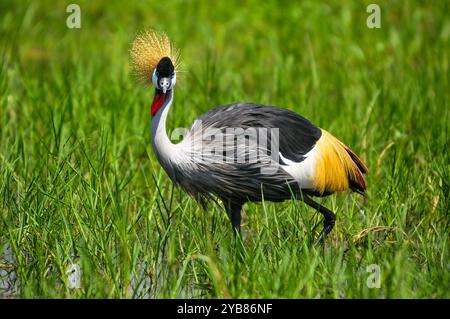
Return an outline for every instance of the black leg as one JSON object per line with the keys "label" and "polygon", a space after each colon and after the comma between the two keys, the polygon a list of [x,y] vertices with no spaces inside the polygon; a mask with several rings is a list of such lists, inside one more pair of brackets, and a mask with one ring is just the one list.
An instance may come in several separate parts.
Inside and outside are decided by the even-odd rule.
{"label": "black leg", "polygon": [[308,205],[318,210],[324,217],[324,226],[318,237],[317,242],[321,242],[325,239],[323,238],[330,233],[334,226],[336,217],[334,213],[330,210],[325,207],[314,201],[305,194],[304,193],[301,195],[301,199]]}
{"label": "black leg", "polygon": [[242,203],[237,203],[230,200],[229,200],[225,202],[226,210],[230,218],[234,233],[240,235],[241,233],[241,215]]}

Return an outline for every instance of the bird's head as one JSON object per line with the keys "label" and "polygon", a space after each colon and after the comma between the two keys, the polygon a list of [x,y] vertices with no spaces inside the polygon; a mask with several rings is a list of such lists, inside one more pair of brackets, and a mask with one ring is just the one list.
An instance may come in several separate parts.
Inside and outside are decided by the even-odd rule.
{"label": "bird's head", "polygon": [[176,83],[176,75],[175,68],[170,58],[166,56],[161,59],[156,67],[153,72],[152,77],[152,81],[154,86],[157,91],[162,91],[163,94],[165,94],[169,91],[172,90]]}
{"label": "bird's head", "polygon": [[133,73],[138,82],[147,85],[153,84],[155,88],[155,94],[151,109],[152,116],[155,116],[159,109],[163,106],[167,96],[173,89],[177,80],[176,75],[180,65],[180,58],[179,53],[170,42],[166,34],[161,32],[157,32],[153,30],[145,30],[139,34],[133,42],[130,50],[130,54]]}

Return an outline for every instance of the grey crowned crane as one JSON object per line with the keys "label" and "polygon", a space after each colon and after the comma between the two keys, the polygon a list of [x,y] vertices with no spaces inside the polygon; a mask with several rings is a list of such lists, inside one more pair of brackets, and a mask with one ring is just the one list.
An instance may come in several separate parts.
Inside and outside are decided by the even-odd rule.
{"label": "grey crowned crane", "polygon": [[179,62],[179,54],[173,47],[165,34],[152,31],[145,31],[137,37],[133,43],[130,51],[134,73],[144,83],[153,84],[155,92],[151,108],[151,134],[154,153],[171,180],[204,205],[207,200],[221,200],[230,218],[233,228],[240,234],[242,205],[250,201],[256,202],[264,200],[278,202],[295,198],[318,210],[324,217],[324,226],[318,238],[319,242],[332,230],[336,218],[332,211],[312,200],[311,196],[324,196],[341,191],[350,190],[363,194],[366,189],[366,182],[364,176],[369,170],[353,151],[328,132],[313,125],[310,121],[291,111],[280,108],[249,103],[240,103],[217,107],[199,117],[185,135],[182,141],[176,144],[172,143],[166,132],[166,120],[174,98],[174,90]]}

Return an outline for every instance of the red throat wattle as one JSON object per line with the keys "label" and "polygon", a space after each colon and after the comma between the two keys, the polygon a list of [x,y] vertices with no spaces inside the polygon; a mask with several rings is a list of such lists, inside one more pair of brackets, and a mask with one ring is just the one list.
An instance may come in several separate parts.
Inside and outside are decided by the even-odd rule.
{"label": "red throat wattle", "polygon": [[160,92],[156,92],[151,106],[151,114],[153,118],[162,106],[166,98],[166,96],[164,93]]}

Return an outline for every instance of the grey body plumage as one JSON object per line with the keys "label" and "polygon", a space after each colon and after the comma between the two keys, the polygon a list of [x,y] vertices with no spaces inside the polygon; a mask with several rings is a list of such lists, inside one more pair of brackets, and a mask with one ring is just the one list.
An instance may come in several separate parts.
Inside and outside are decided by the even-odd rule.
{"label": "grey body plumage", "polygon": [[[238,103],[215,108],[199,117],[193,124],[185,138],[192,141],[202,138],[202,147],[206,149],[218,149],[223,148],[227,133],[226,129],[240,128],[244,130],[251,128],[267,130],[267,140],[262,144],[258,136],[246,136],[248,144],[243,145],[241,139],[234,137],[235,142],[227,147],[234,147],[233,158],[226,158],[226,149],[221,153],[205,158],[193,158],[192,165],[180,169],[174,168],[173,180],[196,198],[201,199],[211,198],[211,194],[223,200],[244,203],[248,201],[259,201],[263,199],[271,201],[281,201],[291,198],[293,193],[299,193],[299,188],[295,180],[279,164],[284,164],[282,158],[271,156],[273,147],[280,152],[289,160],[300,163],[321,136],[321,130],[304,118],[293,112],[283,109],[249,103]],[[204,132],[212,129],[219,129],[223,134],[224,140],[204,140]],[[275,128],[279,130],[279,136],[273,136],[268,128]],[[273,169],[265,173],[263,167],[271,164]],[[248,159],[243,163],[238,163],[236,158],[243,158]],[[199,132],[203,136],[196,136]],[[249,144],[257,147],[248,147]]]}

